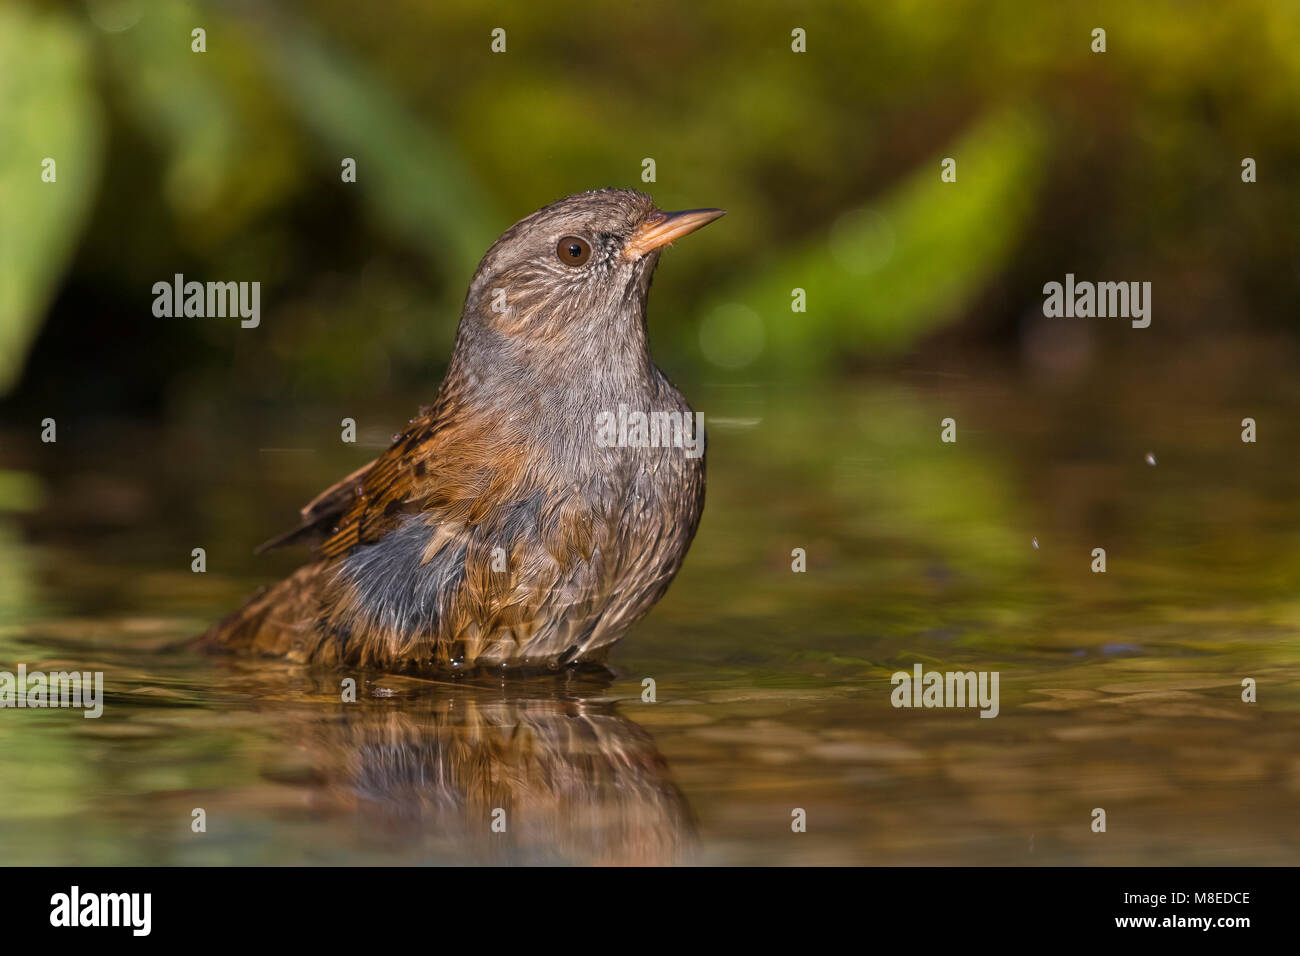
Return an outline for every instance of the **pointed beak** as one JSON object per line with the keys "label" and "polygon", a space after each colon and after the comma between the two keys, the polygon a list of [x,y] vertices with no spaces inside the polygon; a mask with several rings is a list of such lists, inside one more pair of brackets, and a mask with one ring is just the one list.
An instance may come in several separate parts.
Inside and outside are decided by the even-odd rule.
{"label": "pointed beak", "polygon": [[624,248],[623,256],[636,261],[650,252],[673,242],[677,239],[699,229],[726,214],[724,209],[697,209],[673,212],[653,212],[642,224]]}

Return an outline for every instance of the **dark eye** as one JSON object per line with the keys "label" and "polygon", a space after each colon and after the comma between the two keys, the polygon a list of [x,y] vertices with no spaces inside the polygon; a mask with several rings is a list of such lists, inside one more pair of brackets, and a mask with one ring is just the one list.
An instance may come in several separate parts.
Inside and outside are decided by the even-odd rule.
{"label": "dark eye", "polygon": [[589,243],[580,237],[570,235],[562,238],[557,245],[557,254],[561,262],[569,266],[577,267],[585,264],[591,256],[591,248]]}

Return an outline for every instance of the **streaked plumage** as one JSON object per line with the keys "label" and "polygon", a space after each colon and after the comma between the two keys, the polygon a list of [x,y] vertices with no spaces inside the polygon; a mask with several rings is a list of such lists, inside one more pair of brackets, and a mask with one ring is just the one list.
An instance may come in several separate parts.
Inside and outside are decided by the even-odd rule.
{"label": "streaked plumage", "polygon": [[[491,247],[470,284],[449,369],[433,405],[425,408],[379,458],[327,490],[303,509],[301,525],[267,545],[319,541],[315,560],[258,595],[199,639],[204,647],[325,663],[412,670],[507,666],[553,666],[600,661],[613,643],[661,597],[681,564],[699,523],[704,497],[704,458],[690,458],[681,447],[604,447],[597,439],[597,415],[620,408],[692,414],[685,401],[649,358],[645,302],[661,246],[722,214],[718,211],[661,214],[643,193],[601,190],[565,198],[518,222]],[[589,244],[589,257],[581,267],[566,261],[556,243],[577,236]],[[500,288],[505,290],[505,311],[493,309]]]}

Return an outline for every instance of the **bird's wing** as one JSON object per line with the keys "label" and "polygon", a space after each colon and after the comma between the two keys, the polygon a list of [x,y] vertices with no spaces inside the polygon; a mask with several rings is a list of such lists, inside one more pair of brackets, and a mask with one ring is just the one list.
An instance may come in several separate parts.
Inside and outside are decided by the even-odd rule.
{"label": "bird's wing", "polygon": [[[580,654],[591,641],[609,641],[597,627],[612,586],[625,571],[622,510],[605,508],[550,467],[547,447],[530,441],[514,408],[466,413],[463,404],[448,400],[418,417],[375,462],[331,488],[303,509],[303,524],[280,541],[321,533],[320,560],[311,565],[289,620],[258,621],[250,646],[284,647],[286,641],[302,640],[304,660],[317,652],[380,667],[415,660],[440,663],[515,659],[526,645],[542,655]],[[650,605],[638,591],[610,619],[621,627]],[[347,574],[332,574],[330,567],[346,559]],[[391,546],[365,548],[383,538]],[[649,560],[638,545],[635,560]]]}
{"label": "bird's wing", "polygon": [[404,512],[425,470],[423,463],[439,426],[431,407],[425,407],[388,449],[377,458],[330,486],[300,510],[301,520],[297,526],[265,542],[256,549],[258,553],[284,546],[309,541],[321,542],[319,549],[323,556],[340,555],[357,544],[376,539],[393,524],[397,514]]}

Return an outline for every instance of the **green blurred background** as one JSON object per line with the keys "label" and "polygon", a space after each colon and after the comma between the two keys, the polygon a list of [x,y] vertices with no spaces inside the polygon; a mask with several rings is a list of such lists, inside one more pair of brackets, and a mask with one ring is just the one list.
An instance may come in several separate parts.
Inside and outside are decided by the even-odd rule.
{"label": "green blurred background", "polygon": [[[218,3],[90,1],[0,6],[0,380],[7,421],[71,405],[89,413],[170,418],[221,393],[278,402],[336,401],[435,385],[449,352],[461,298],[478,257],[503,229],[533,209],[570,192],[606,185],[644,187],[665,208],[723,205],[730,218],[665,258],[650,309],[656,357],[673,377],[717,381],[852,373],[943,344],[1016,350],[1054,374],[1112,349],[1163,348],[1245,326],[1293,328],[1300,277],[1293,238],[1300,213],[1300,5],[1265,1],[1073,5],[975,2],[748,3],[743,14],[694,2],[523,4],[398,2]],[[1154,282],[1154,328],[1137,334],[1115,320],[1082,321],[1089,343],[1041,347],[1041,286],[1064,276]],[[261,281],[263,326],[249,331],[228,320],[154,318],[151,285],[180,271],[189,279]],[[941,158],[957,159],[957,183],[940,182]],[[341,182],[341,158],[357,159],[358,182]],[[57,183],[40,182],[42,158],[57,159]],[[1258,161],[1258,183],[1241,182],[1241,160]],[[1107,53],[1092,53],[1092,28],[1107,29]],[[807,30],[807,53],[791,52],[792,28]],[[790,312],[794,287],[807,289],[807,312]],[[193,27],[205,28],[207,53],[191,52]],[[506,53],[491,52],[491,30],[506,29]],[[645,157],[656,160],[656,183],[640,182]]]}

